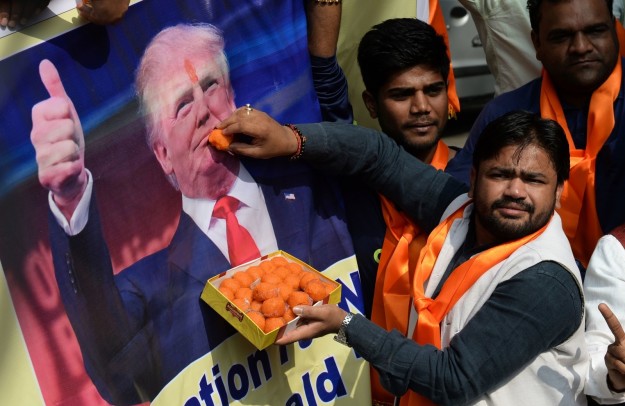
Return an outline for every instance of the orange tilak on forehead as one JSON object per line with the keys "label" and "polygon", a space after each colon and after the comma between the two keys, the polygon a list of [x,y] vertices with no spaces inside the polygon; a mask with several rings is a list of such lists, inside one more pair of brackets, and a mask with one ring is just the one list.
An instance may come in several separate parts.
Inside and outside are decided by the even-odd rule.
{"label": "orange tilak on forehead", "polygon": [[185,58],[184,63],[185,69],[192,83],[193,84],[197,84],[199,80],[195,69],[193,65],[190,60]]}

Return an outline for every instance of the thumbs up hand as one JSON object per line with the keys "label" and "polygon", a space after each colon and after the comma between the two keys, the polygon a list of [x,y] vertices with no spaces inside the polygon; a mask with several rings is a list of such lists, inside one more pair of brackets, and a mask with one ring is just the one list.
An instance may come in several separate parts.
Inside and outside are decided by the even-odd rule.
{"label": "thumbs up hand", "polygon": [[50,97],[36,104],[32,110],[32,122],[31,141],[35,149],[38,168],[38,175],[41,185],[52,193],[54,201],[69,221],[87,185],[87,175],[84,163],[84,137],[80,121],[72,102],[66,93],[56,68],[49,60],[44,60],[40,63],[39,70],[41,80],[47,90]]}

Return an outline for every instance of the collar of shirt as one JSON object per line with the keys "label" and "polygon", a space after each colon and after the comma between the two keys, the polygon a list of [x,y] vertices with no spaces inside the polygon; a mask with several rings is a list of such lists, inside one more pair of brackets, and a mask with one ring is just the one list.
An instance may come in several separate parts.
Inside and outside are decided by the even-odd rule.
{"label": "collar of shirt", "polygon": [[[245,206],[252,208],[258,208],[262,197],[262,193],[260,189],[245,167],[241,163],[238,176],[227,195],[237,198]],[[204,199],[195,199],[182,195],[182,210],[189,215],[199,228],[205,232],[212,226],[215,220],[209,213],[212,213],[217,200],[202,198]]]}
{"label": "collar of shirt", "polygon": [[[244,166],[241,164],[238,176],[227,195],[237,198],[242,204],[237,214],[237,218],[240,224],[247,229],[256,243],[259,250],[264,255],[277,250],[278,246],[272,223],[262,190]],[[182,195],[182,210],[189,215],[196,224],[227,258],[228,256],[225,221],[211,216],[216,200],[210,199],[192,199]]]}

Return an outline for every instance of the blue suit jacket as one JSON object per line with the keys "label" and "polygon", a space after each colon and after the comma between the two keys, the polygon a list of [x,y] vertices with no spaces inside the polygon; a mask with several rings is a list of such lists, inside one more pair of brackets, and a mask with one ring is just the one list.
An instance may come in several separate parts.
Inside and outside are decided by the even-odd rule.
{"label": "blue suit jacket", "polygon": [[[68,237],[52,218],[50,223],[52,248],[57,281],[68,316],[79,342],[87,371],[103,397],[114,404],[130,404],[154,398],[164,385],[191,362],[205,354],[236,331],[199,298],[207,279],[231,267],[228,260],[185,213],[181,213],[179,225],[168,247],[146,257],[114,276],[108,251],[102,233],[96,206],[92,198],[88,225],[78,236]],[[272,221],[279,248],[292,254],[320,270],[354,253],[343,218],[343,208],[336,187],[325,178],[313,173],[303,164],[294,165],[274,160],[260,162],[246,161],[245,165],[262,189]]]}

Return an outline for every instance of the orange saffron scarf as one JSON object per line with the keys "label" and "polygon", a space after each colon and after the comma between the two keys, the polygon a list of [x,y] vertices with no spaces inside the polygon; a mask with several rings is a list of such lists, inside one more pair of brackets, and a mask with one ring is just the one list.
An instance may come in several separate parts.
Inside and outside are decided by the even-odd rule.
{"label": "orange saffron scarf", "polygon": [[[419,9],[417,12],[417,18],[430,24],[439,35],[443,36],[447,50],[447,54],[450,60],[449,75],[448,73],[447,88],[448,99],[450,110],[450,115],[455,117],[455,113],[460,111],[460,102],[457,93],[453,68],[451,62],[451,56],[447,29],[447,25],[445,21],[441,6],[439,0],[428,0],[428,19],[426,20],[419,15]],[[455,110],[452,114],[452,109]]]}
{"label": "orange saffron scarf", "polygon": [[[405,335],[410,311],[412,275],[409,270],[414,270],[420,250],[425,244],[427,236],[403,213],[398,210],[393,203],[383,196],[380,196],[383,216],[387,227],[376,277],[371,318],[373,322],[389,331],[395,328]],[[372,366],[371,376],[372,399],[378,403],[392,405],[395,397],[381,386],[377,371]],[[439,140],[430,165],[437,169],[442,170],[446,167],[449,157],[449,148],[444,142]]]}
{"label": "orange saffron scarf", "polygon": [[599,221],[596,208],[595,183],[595,165],[597,155],[613,130],[615,122],[613,104],[617,97],[620,89],[622,72],[621,59],[618,57],[616,66],[610,76],[598,89],[594,91],[591,97],[587,121],[587,143],[585,149],[577,149],[571,136],[564,113],[551,79],[543,69],[540,99],[540,112],[542,117],[555,120],[563,127],[569,144],[570,154],[570,173],[569,180],[565,183],[560,202],[561,207],[558,212],[562,218],[563,228],[571,244],[575,258],[579,260],[586,267],[598,240],[603,234]]}
{"label": "orange saffron scarf", "polygon": [[[439,295],[434,299],[425,296],[425,286],[432,273],[438,257],[454,221],[462,218],[468,202],[455,212],[436,227],[428,237],[426,245],[421,251],[414,277],[413,289],[414,305],[418,315],[417,325],[413,335],[413,340],[422,345],[431,344],[441,349],[441,334],[440,323],[457,302],[472,286],[482,275],[498,264],[504,261],[519,248],[538,237],[547,227],[549,223],[537,231],[522,238],[498,245],[484,251],[474,256],[454,269],[442,286]],[[412,405],[433,405],[432,401],[410,390],[406,395],[401,398],[400,406]]]}

